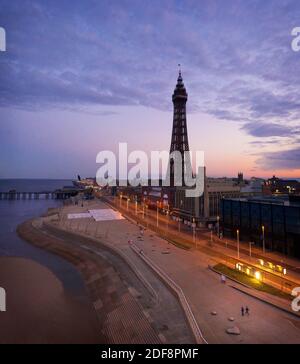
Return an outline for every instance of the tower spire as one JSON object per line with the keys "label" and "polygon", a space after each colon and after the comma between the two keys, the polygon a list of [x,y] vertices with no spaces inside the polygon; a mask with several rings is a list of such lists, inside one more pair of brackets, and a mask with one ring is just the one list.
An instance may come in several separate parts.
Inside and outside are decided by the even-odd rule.
{"label": "tower spire", "polygon": [[[175,88],[172,97],[173,104],[174,108],[173,115],[173,124],[172,135],[171,140],[170,153],[177,151],[181,153],[182,159],[182,181],[184,181],[184,173],[186,169],[185,166],[190,163],[187,159],[185,162],[184,153],[189,151],[188,135],[187,131],[186,110],[186,104],[188,96],[182,79],[181,72],[181,66],[182,65],[178,64],[179,70],[179,74]],[[173,185],[172,181],[174,181],[174,160],[170,160],[170,166],[171,186]]]}

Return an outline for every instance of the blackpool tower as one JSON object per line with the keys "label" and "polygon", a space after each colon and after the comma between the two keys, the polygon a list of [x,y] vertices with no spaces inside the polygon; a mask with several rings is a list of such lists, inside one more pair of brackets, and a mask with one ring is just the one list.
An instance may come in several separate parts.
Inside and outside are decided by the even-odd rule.
{"label": "blackpool tower", "polygon": [[[181,69],[179,69],[179,73],[176,85],[172,96],[172,100],[174,108],[173,117],[173,122],[172,135],[171,140],[170,153],[175,152],[180,152],[182,160],[181,165],[182,170],[182,174],[181,178],[182,182],[182,185],[184,185],[184,175],[188,169],[186,168],[191,168],[190,158],[184,159],[184,152],[189,152],[186,112],[186,104],[188,96],[182,78]],[[174,185],[174,161],[171,157],[170,162],[170,183],[173,188]]]}

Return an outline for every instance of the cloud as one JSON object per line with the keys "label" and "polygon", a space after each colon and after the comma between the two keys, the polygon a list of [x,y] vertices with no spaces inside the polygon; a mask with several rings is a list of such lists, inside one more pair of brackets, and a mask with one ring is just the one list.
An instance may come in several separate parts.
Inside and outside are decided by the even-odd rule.
{"label": "cloud", "polygon": [[[90,6],[75,0],[72,5],[65,0],[58,3],[37,1],[15,2],[1,1],[0,22],[8,29],[8,52],[0,58],[1,105],[41,108],[45,105],[59,107],[65,104],[77,108],[79,104],[120,105],[143,105],[166,110],[170,107],[170,93],[175,83],[177,63],[183,63],[183,72],[190,97],[190,111],[204,111],[223,119],[245,122],[264,117],[295,117],[299,109],[298,94],[300,76],[295,73],[292,78],[285,68],[287,63],[291,70],[299,61],[290,50],[290,39],[281,36],[284,30],[289,34],[291,23],[299,11],[288,2],[275,2],[269,4],[224,3],[219,1],[216,7],[209,1],[190,1],[183,7],[176,2],[164,3],[157,1],[145,5],[134,1],[126,2],[91,1]],[[270,9],[275,18],[269,18]],[[239,21],[232,20],[238,15]],[[294,79],[286,85],[288,79]],[[188,11],[192,6],[193,12]]]}
{"label": "cloud", "polygon": [[227,1],[195,0],[162,2],[158,0],[143,2],[137,0],[109,1],[91,0],[87,3],[79,0],[69,1],[16,1],[0,0],[0,24],[7,30],[7,52],[0,53],[0,106],[28,110],[62,109],[86,112],[96,105],[107,107],[107,115],[114,113],[114,106],[125,105],[131,106],[142,105],[161,110],[172,110],[171,94],[176,82],[177,64],[182,63],[184,80],[189,95],[188,112],[204,112],[218,119],[237,122],[242,131],[254,138],[288,138],[294,144],[300,129],[294,126],[300,119],[300,78],[299,65],[300,55],[291,50],[291,30],[300,20],[300,8],[297,0],[251,1]]}
{"label": "cloud", "polygon": [[245,131],[250,135],[256,137],[292,137],[297,133],[300,131],[295,128],[292,128],[286,125],[283,125],[271,123],[262,123],[258,122],[256,123],[247,123],[240,128]]}
{"label": "cloud", "polygon": [[270,152],[264,154],[262,158],[258,159],[257,164],[264,168],[268,170],[281,169],[285,170],[289,169],[294,170],[300,170],[300,146],[292,149],[282,151]]}

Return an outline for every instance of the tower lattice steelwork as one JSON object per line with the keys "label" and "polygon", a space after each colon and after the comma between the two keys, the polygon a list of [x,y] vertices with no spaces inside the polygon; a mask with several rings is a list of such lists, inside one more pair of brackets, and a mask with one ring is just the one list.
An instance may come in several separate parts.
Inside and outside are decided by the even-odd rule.
{"label": "tower lattice steelwork", "polygon": [[[184,174],[186,170],[187,166],[191,167],[189,158],[184,161],[184,152],[189,151],[188,135],[187,131],[186,108],[186,104],[188,96],[182,79],[181,70],[179,70],[179,73],[176,86],[172,96],[173,106],[174,104],[173,123],[172,136],[171,140],[170,153],[177,151],[181,152],[182,159],[182,184],[184,184]],[[172,158],[170,161],[170,178],[171,186],[174,186],[174,161]]]}

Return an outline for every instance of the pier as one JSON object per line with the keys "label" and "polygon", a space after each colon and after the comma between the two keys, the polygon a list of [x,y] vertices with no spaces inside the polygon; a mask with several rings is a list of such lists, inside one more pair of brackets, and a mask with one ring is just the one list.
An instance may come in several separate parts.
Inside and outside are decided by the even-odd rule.
{"label": "pier", "polygon": [[4,192],[0,192],[0,200],[29,200],[50,199],[54,199],[65,200],[71,197],[76,195],[80,191],[76,188],[72,189],[64,189],[53,191],[30,192],[20,192],[14,191]]}

